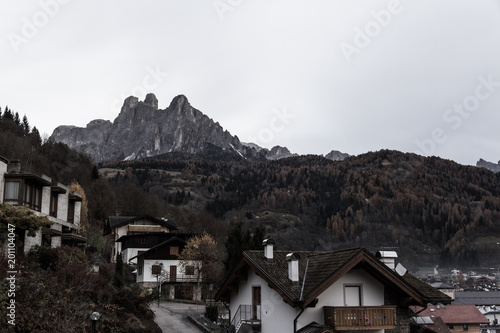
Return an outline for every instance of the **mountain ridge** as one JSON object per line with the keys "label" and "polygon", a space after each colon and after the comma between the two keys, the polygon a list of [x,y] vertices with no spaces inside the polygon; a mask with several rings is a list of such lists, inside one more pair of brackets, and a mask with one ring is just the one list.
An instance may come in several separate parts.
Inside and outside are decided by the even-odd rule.
{"label": "mountain ridge", "polygon": [[496,173],[500,172],[500,160],[497,164],[490,162],[489,162],[481,158],[476,164],[477,168],[478,167],[484,168]]}
{"label": "mountain ridge", "polygon": [[[218,123],[200,111],[191,106],[186,96],[180,95],[173,98],[169,106],[163,110],[158,108],[158,100],[154,94],[148,93],[143,102],[133,96],[126,98],[119,114],[113,122],[101,119],[91,120],[85,128],[68,125],[61,125],[55,129],[49,139],[58,142],[65,143],[71,148],[89,155],[94,162],[99,163],[115,160],[133,160],[155,156],[173,152],[179,152],[195,154],[202,152],[209,145],[215,146],[252,160],[259,160],[268,159],[272,160],[290,157],[299,155],[289,151],[286,147],[276,146],[270,149],[263,148],[253,143],[242,143],[237,136],[233,136]],[[332,156],[332,152],[325,157],[338,161],[350,155],[338,152]]]}

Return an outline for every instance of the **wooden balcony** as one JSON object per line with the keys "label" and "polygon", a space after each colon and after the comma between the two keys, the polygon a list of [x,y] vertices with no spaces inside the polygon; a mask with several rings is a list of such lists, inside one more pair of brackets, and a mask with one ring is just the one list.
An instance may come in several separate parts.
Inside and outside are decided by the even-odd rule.
{"label": "wooden balcony", "polygon": [[324,306],[324,315],[325,325],[333,327],[338,331],[365,330],[394,329],[397,323],[396,312],[396,306],[387,306],[355,307],[332,307]]}
{"label": "wooden balcony", "polygon": [[157,232],[161,232],[161,226],[159,225],[129,225],[128,230],[129,232],[136,233],[142,233]]}

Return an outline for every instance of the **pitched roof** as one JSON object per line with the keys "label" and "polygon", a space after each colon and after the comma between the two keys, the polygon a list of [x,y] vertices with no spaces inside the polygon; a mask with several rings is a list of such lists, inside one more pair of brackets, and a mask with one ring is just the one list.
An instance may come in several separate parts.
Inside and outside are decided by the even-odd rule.
{"label": "pitched roof", "polygon": [[438,303],[451,303],[452,299],[448,296],[445,296],[449,299],[447,301],[443,301],[443,293],[439,290],[433,287],[427,283],[408,273],[402,277],[406,282],[414,287],[421,296],[425,299],[427,303],[437,304]]}
{"label": "pitched roof", "polygon": [[334,332],[331,328],[325,325],[321,325],[315,322],[311,322],[311,323],[304,327],[298,330],[297,333],[330,333]]}
{"label": "pitched roof", "polygon": [[293,283],[288,277],[288,267],[285,257],[291,251],[273,251],[273,261],[266,260],[263,251],[244,251],[242,259],[225,280],[218,291],[216,297],[225,300],[229,299],[230,292],[250,266],[261,277],[292,306],[298,305],[305,306],[313,303],[318,296],[342,276],[354,268],[363,268],[382,283],[392,285],[400,294],[413,299],[413,304],[423,305],[430,301],[450,303],[451,298],[414,277],[407,273],[402,278],[365,249],[361,248],[353,248],[328,252],[315,252],[305,251],[293,252],[299,254],[299,283]]}
{"label": "pitched roof", "polygon": [[421,312],[419,312],[424,307],[414,307],[414,310],[419,313],[419,317],[426,317],[435,318],[440,317],[444,323],[449,324],[480,324],[489,322],[479,310],[473,305],[453,305],[439,306],[429,305],[426,309]]}
{"label": "pitched roof", "polygon": [[177,242],[186,243],[186,240],[182,238],[175,236],[173,236],[173,237],[159,244],[152,247],[146,251],[143,252],[134,257],[130,258],[129,261],[135,258],[137,258],[141,256],[145,256],[154,252],[161,248],[170,244],[170,243]]}
{"label": "pitched roof", "polygon": [[160,225],[166,226],[171,229],[178,230],[178,227],[175,221],[171,219],[162,218],[158,218],[147,215],[143,215],[141,216],[109,216],[108,221],[109,227],[112,229],[143,219],[147,219]]}
{"label": "pitched roof", "polygon": [[500,305],[500,291],[456,291],[455,294],[455,299],[451,304],[472,304],[477,306],[484,305]]}

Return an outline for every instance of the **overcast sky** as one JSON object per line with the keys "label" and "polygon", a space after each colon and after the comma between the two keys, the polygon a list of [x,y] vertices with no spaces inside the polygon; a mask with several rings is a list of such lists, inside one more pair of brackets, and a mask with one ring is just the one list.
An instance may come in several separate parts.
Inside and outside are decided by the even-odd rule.
{"label": "overcast sky", "polygon": [[115,120],[125,97],[132,95],[144,100],[146,91],[156,94],[161,109],[165,109],[176,95],[184,94],[193,106],[213,119],[243,142],[252,141],[267,148],[280,144],[299,154],[326,154],[334,149],[354,155],[382,149],[392,149],[429,156],[434,155],[473,166],[480,157],[497,163],[500,157],[500,0],[439,1],[435,0],[368,1],[336,0],[236,0],[128,1],[39,0],[35,1],[2,1],[0,5],[1,56],[0,69],[0,105],[27,115],[30,123],[49,136],[57,125],[84,126],[93,119]]}

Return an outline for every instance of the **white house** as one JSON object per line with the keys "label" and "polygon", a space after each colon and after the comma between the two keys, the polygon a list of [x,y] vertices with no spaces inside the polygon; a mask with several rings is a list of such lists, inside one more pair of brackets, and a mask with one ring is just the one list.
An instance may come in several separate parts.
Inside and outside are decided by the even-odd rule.
{"label": "white house", "polygon": [[27,230],[23,236],[22,233],[23,251],[27,253],[33,246],[45,244],[55,247],[65,244],[85,243],[86,238],[76,233],[80,224],[81,206],[82,196],[76,192],[70,193],[67,186],[56,181],[45,175],[38,175],[33,172],[22,172],[20,162],[14,160],[10,161],[0,156],[0,203],[6,203],[14,205],[22,205],[28,207],[37,215],[47,216],[47,218],[54,223],[47,229],[38,231],[34,237],[27,236]]}
{"label": "white house", "polygon": [[274,241],[269,239],[264,241],[264,251],[245,251],[241,260],[224,281],[216,294],[216,298],[229,304],[231,323],[237,332],[244,327],[246,332],[250,331],[269,332],[322,332],[362,330],[370,330],[380,333],[387,331],[409,332],[409,306],[431,303],[449,303],[452,299],[411,275],[399,264],[396,268],[392,259],[384,264],[378,259],[386,259],[379,252],[379,258],[362,248],[358,248],[328,252],[306,252],[274,251]]}
{"label": "white house", "polygon": [[147,215],[141,216],[109,216],[107,223],[107,232],[105,233],[112,241],[111,261],[116,261],[116,257],[118,253],[122,253],[122,258],[125,263],[135,264],[137,255],[162,242],[170,238],[178,231],[178,227],[174,220],[163,218],[158,218]]}
{"label": "white house", "polygon": [[186,240],[194,234],[181,234],[173,237],[153,247],[137,256],[137,265],[136,282],[146,287],[156,287],[160,283],[172,299],[193,299],[197,300],[201,299],[201,291],[200,284],[202,281],[200,274],[201,262],[197,261],[193,261],[187,265],[182,265],[178,258],[183,249],[186,244]]}

